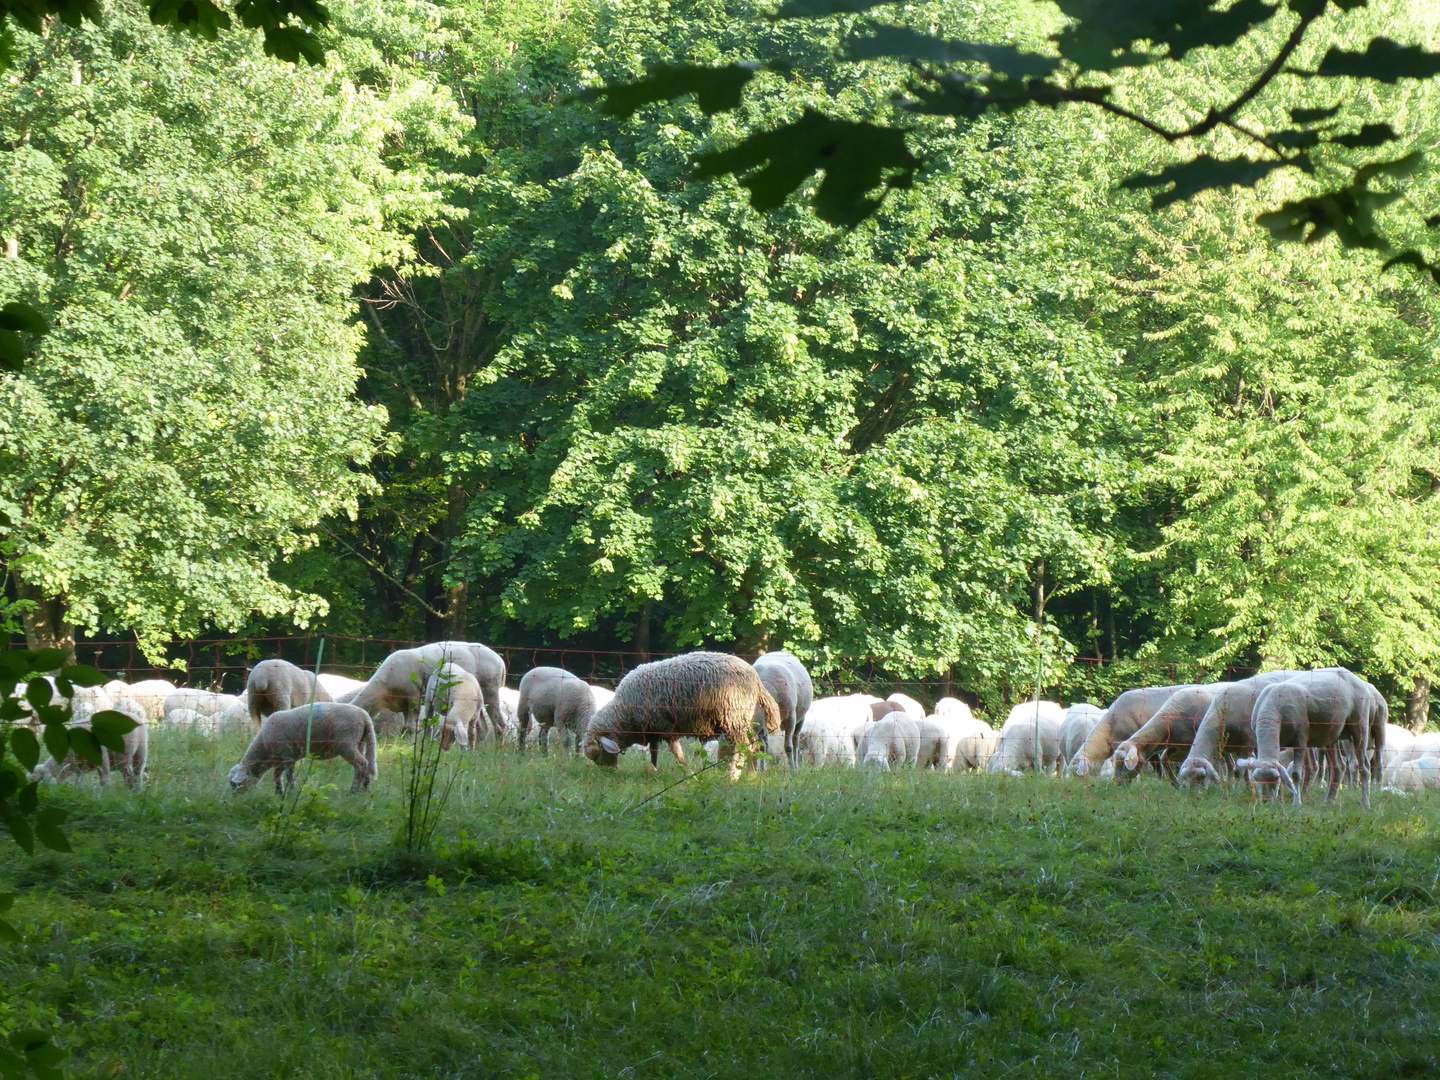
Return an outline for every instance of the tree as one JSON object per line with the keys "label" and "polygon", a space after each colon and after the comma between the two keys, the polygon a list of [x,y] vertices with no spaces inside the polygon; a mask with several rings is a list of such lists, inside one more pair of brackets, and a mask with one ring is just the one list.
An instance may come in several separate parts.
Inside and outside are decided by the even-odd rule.
{"label": "tree", "polygon": [[[992,8],[978,34],[961,41],[949,36],[928,5],[905,8],[895,19],[869,16],[890,0],[785,0],[776,11],[780,19],[803,19],[834,42],[838,56],[860,65],[902,65],[908,76],[896,120],[849,118],[838,94],[827,108],[810,104],[743,133],[734,146],[698,156],[696,176],[734,173],[750,191],[756,208],[773,208],[806,185],[817,215],[837,225],[852,226],[876,212],[887,192],[912,186],[923,164],[909,146],[916,130],[905,115],[945,116],[965,125],[986,114],[1080,106],[1098,109],[1143,129],[1171,149],[1171,159],[1155,172],[1135,171],[1123,180],[1124,187],[1153,190],[1154,210],[1208,191],[1281,179],[1285,200],[1259,218],[1276,238],[1311,243],[1331,237],[1344,246],[1388,255],[1382,267],[1413,266],[1440,281],[1440,263],[1431,262],[1423,243],[1425,212],[1400,196],[1415,159],[1395,151],[1399,135],[1383,107],[1376,108],[1374,87],[1440,75],[1440,54],[1412,41],[1425,31],[1414,19],[1405,19],[1406,44],[1388,37],[1400,5],[1367,12],[1366,0],[1294,0],[1288,4],[1214,0],[1064,0],[1017,32],[1013,9]],[[735,110],[761,71],[803,71],[803,60],[773,49],[721,65],[702,57],[654,57],[648,77],[609,82],[596,90],[608,112],[627,117],[646,104],[694,94],[707,115]],[[1294,106],[1282,119],[1272,106],[1311,82],[1324,86],[1325,104]],[[1217,60],[1230,77],[1197,87],[1186,66],[1196,57]],[[1170,92],[1149,107],[1141,99],[1158,83]]]}
{"label": "tree", "polygon": [[306,621],[320,604],[274,581],[269,564],[311,543],[309,531],[325,516],[352,511],[385,419],[383,410],[355,403],[357,330],[350,290],[377,263],[401,258],[410,232],[431,210],[422,170],[391,167],[383,159],[386,142],[452,144],[460,122],[447,100],[410,78],[377,93],[357,89],[339,65],[305,74],[263,58],[255,42],[233,37],[218,45],[193,44],[153,28],[135,8],[116,5],[103,25],[17,40],[18,71],[0,99],[0,134],[5,147],[0,193],[11,258],[0,260],[0,292],[36,303],[53,326],[22,373],[0,376],[0,498],[5,562],[26,605],[26,630],[33,645],[69,645],[75,625],[134,630],[144,646],[207,625],[236,627],[255,611]]}

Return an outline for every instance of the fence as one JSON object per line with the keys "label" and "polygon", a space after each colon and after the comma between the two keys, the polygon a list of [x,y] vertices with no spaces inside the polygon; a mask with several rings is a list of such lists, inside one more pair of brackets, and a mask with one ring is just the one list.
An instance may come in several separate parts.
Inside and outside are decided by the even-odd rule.
{"label": "fence", "polygon": [[[129,682],[159,677],[181,684],[233,693],[243,690],[250,669],[260,660],[280,657],[307,669],[313,668],[324,640],[323,671],[365,679],[391,651],[423,644],[415,640],[314,635],[287,637],[177,641],[164,647],[165,664],[151,663],[133,641],[87,641],[76,644],[76,659]],[[816,696],[862,692],[884,697],[900,691],[930,706],[941,697],[955,697],[991,715],[1029,698],[1033,690],[1033,672],[1014,671],[1011,677],[967,680],[952,672],[920,678],[897,676],[884,657],[838,658],[832,669],[815,677]],[[1217,670],[1193,664],[1077,658],[1051,683],[1042,687],[1042,695],[1068,704],[1085,700],[1104,705],[1126,688],[1240,678],[1252,673],[1251,669],[1231,668]],[[647,659],[660,659],[673,654],[547,647],[494,647],[507,664],[507,682],[512,688],[531,667],[555,665],[594,683],[612,688],[624,674]]]}

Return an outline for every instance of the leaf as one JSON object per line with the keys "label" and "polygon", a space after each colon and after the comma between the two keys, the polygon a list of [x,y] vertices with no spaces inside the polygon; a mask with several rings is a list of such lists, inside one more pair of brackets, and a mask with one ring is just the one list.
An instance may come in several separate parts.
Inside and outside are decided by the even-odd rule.
{"label": "leaf", "polygon": [[211,41],[218,39],[219,31],[230,28],[232,22],[228,13],[210,0],[157,0],[149,6],[149,17],[152,23],[186,30],[196,36]]}
{"label": "leaf", "polygon": [[[99,767],[103,761],[101,745],[93,733],[85,728],[70,728],[68,733],[70,749],[78,756],[92,765]],[[57,755],[57,760],[61,760]]]}
{"label": "leaf", "polygon": [[60,852],[70,852],[71,846],[61,827],[68,819],[68,815],[63,809],[56,807],[45,807],[37,813],[35,832],[41,842],[49,849]]}
{"label": "leaf", "polygon": [[63,762],[66,758],[71,747],[70,730],[62,723],[46,725],[43,731],[43,739],[45,747],[57,762]]}
{"label": "leaf", "polygon": [[0,368],[13,371],[21,370],[27,351],[18,334],[7,329],[0,329]]}
{"label": "leaf", "polygon": [[10,740],[11,750],[17,760],[27,771],[33,770],[39,764],[40,748],[39,742],[33,732],[27,728],[17,728],[11,731]]}
{"label": "leaf", "polygon": [[1428,79],[1440,73],[1440,53],[1429,52],[1422,47],[1402,45],[1386,37],[1376,37],[1370,41],[1364,52],[1356,52],[1333,47],[1328,50],[1314,75],[1321,77],[1349,77],[1367,79],[1393,84],[1402,78]]}
{"label": "leaf", "polygon": [[906,148],[904,131],[863,122],[836,120],[807,109],[799,121],[772,130],[754,133],[729,150],[704,155],[697,159],[696,178],[708,178],[728,173],[745,174],[739,183],[751,191],[751,205],[762,212],[779,207],[806,179],[819,170],[826,173],[813,199],[816,216],[835,226],[853,227],[876,210],[884,198],[867,195],[875,188],[909,187],[919,162]]}
{"label": "leaf", "polygon": [[17,814],[9,814],[5,819],[8,829],[16,843],[28,854],[34,854],[34,833],[25,818]]}
{"label": "leaf", "polygon": [[1173,30],[1156,37],[1154,41],[1168,43],[1170,59],[1181,60],[1193,49],[1202,47],[1223,48],[1234,44],[1256,27],[1269,20],[1280,8],[1278,4],[1268,4],[1260,0],[1240,0],[1224,10],[1209,10],[1203,14],[1189,15],[1177,22]]}
{"label": "leaf", "polygon": [[1341,110],[1342,104],[1326,108],[1293,108],[1289,110],[1292,121],[1298,124],[1306,124],[1318,122],[1329,118],[1337,114]]}
{"label": "leaf", "polygon": [[94,714],[91,721],[91,730],[99,744],[119,754],[124,751],[124,735],[139,726],[136,721],[122,713],[112,710],[107,710]]}
{"label": "leaf", "polygon": [[0,308],[0,328],[11,331],[43,335],[48,331],[48,326],[38,310],[31,306],[20,302],[10,302]]}
{"label": "leaf", "polygon": [[899,0],[786,0],[771,18],[817,18],[835,15],[863,13],[879,6],[899,2]]}
{"label": "leaf", "polygon": [[1308,148],[1319,144],[1320,136],[1318,132],[1289,129],[1272,133],[1267,136],[1268,140],[1277,145],[1290,149]]}
{"label": "leaf", "polygon": [[61,669],[60,675],[77,686],[88,687],[102,686],[109,680],[104,673],[90,665],[80,665],[69,665]]}
{"label": "leaf", "polygon": [[38,808],[38,782],[32,781],[20,790],[17,802],[18,810],[23,814],[34,814]]}
{"label": "leaf", "polygon": [[1376,147],[1399,137],[1388,123],[1364,124],[1358,134],[1334,136],[1327,140],[1328,142],[1354,149]]}
{"label": "leaf", "polygon": [[1381,269],[1382,273],[1399,266],[1406,265],[1412,266],[1421,273],[1428,273],[1436,284],[1440,286],[1440,264],[1430,262],[1420,252],[1413,250],[1407,250],[1390,258],[1383,264]]}
{"label": "leaf", "polygon": [[1059,8],[1074,21],[1052,38],[1063,56],[1084,68],[1101,71],[1143,64],[1151,60],[1150,54],[1132,51],[1135,43],[1146,42],[1155,47],[1167,47],[1170,58],[1180,61],[1192,48],[1229,46],[1276,14],[1280,6],[1257,0],[1241,0],[1225,9],[1217,9],[1205,0],[1057,0]]}
{"label": "leaf", "polygon": [[0,939],[11,944],[20,944],[23,940],[16,927],[12,924],[5,920],[0,919]]}
{"label": "leaf", "polygon": [[761,68],[758,64],[737,64],[720,67],[693,65],[666,65],[652,69],[645,78],[633,82],[612,84],[587,91],[580,96],[591,99],[603,99],[600,108],[604,114],[623,119],[628,118],[642,106],[696,93],[700,110],[707,115],[734,109],[739,105],[743,89]]}
{"label": "leaf", "polygon": [[1022,51],[1007,45],[989,45],[938,38],[905,27],[893,26],[877,26],[865,37],[851,40],[847,45],[843,58],[850,60],[869,60],[883,57],[943,64],[970,62],[987,64],[992,71],[1012,78],[1045,78],[1059,67],[1059,59]]}
{"label": "leaf", "polygon": [[1151,206],[1156,210],[1210,189],[1235,185],[1253,186],[1280,166],[1296,162],[1256,161],[1248,159],[1218,159],[1203,153],[1190,161],[1169,166],[1157,174],[1138,174],[1127,177],[1120,186],[1127,189],[1168,188],[1152,195]]}
{"label": "leaf", "polygon": [[264,31],[264,53],[290,63],[297,63],[302,59],[314,66],[322,66],[324,62],[324,48],[320,39],[309,28],[287,25],[266,27]]}
{"label": "leaf", "polygon": [[29,683],[26,690],[25,698],[34,709],[49,707],[54,695],[54,689],[49,682],[42,679],[36,679]]}
{"label": "leaf", "polygon": [[26,653],[31,672],[47,672],[61,667],[69,658],[69,653],[65,650],[57,648],[49,648]]}
{"label": "leaf", "polygon": [[6,912],[12,909],[16,900],[16,893],[0,893],[0,913]]}

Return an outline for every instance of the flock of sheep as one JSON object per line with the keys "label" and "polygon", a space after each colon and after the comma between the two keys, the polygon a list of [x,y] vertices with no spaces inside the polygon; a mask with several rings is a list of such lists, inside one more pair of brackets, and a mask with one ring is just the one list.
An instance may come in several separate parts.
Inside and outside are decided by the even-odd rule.
{"label": "flock of sheep", "polygon": [[[1343,781],[1358,787],[1367,807],[1372,781],[1401,792],[1440,787],[1440,734],[1415,735],[1389,723],[1386,701],[1367,681],[1342,668],[1272,672],[1239,681],[1138,688],[1121,693],[1108,707],[1035,701],[1016,705],[998,733],[955,697],[942,698],[931,711],[904,694],[815,697],[811,677],[795,655],[769,652],[751,664],[728,654],[700,651],[639,665],[609,691],[558,667],[535,667],[510,690],[503,658],[483,644],[449,641],[391,652],[367,681],[310,672],[277,658],[254,666],[241,697],[181,687],[159,680],[75,690],[72,724],[87,727],[98,710],[115,709],[138,721],[121,754],[103,754],[102,774],[118,768],[132,784],[143,779],[148,752],[148,726],[152,721],[214,732],[229,725],[252,725],[255,737],[228,779],[238,791],[272,771],[278,791],[289,790],[296,762],[305,757],[342,758],[354,767],[353,791],[369,786],[377,771],[377,732],[430,731],[444,747],[472,748],[485,739],[524,748],[567,741],[600,766],[614,766],[625,751],[648,752],[653,767],[662,744],[688,769],[682,738],[698,740],[736,778],[761,747],[791,764],[980,770],[1001,775],[1045,772],[1130,782],[1149,772],[1187,786],[1242,780],[1264,798],[1287,791],[1296,803],[1310,783],[1324,779],[1331,799]],[[74,756],[61,764],[48,759],[35,775],[59,779],[88,766]]]}

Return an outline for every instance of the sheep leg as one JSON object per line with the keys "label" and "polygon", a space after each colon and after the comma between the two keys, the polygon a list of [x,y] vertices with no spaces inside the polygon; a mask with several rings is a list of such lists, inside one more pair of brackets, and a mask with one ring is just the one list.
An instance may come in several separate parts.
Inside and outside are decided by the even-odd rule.
{"label": "sheep leg", "polygon": [[1329,772],[1329,782],[1325,799],[1326,804],[1332,802],[1337,798],[1341,780],[1340,760],[1337,746],[1332,745],[1324,750],[1324,756]]}
{"label": "sheep leg", "polygon": [[277,795],[284,796],[285,792],[283,784],[283,776],[286,769],[286,765],[283,763],[275,765],[273,772],[273,777]]}
{"label": "sheep leg", "polygon": [[369,761],[367,756],[359,746],[353,745],[341,745],[336,747],[337,754],[346,761],[351,764],[354,771],[351,790],[352,794],[356,793],[363,787],[368,785]]}
{"label": "sheep leg", "polygon": [[[690,770],[682,745],[678,736],[669,739],[669,746],[672,753],[679,762],[684,772],[688,774]],[[652,767],[655,767],[655,762],[658,757],[659,743],[657,741],[651,744],[652,752]]]}

